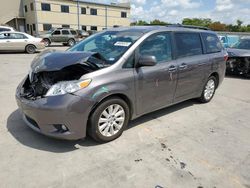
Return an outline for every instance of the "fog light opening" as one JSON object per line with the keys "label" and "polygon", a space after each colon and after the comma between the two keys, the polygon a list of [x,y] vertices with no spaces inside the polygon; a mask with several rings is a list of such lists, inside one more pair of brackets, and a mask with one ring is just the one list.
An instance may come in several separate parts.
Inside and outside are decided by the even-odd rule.
{"label": "fog light opening", "polygon": [[69,130],[66,125],[60,124],[56,124],[52,125],[56,128],[56,132],[63,133],[69,131]]}

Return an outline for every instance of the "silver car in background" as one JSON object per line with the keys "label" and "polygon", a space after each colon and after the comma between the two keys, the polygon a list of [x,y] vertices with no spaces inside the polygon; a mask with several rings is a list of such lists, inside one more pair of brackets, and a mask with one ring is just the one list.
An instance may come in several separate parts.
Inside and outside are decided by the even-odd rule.
{"label": "silver car in background", "polygon": [[40,50],[45,48],[45,45],[42,39],[40,38],[36,38],[28,34],[20,32],[0,32],[0,52],[7,51],[22,51],[31,54],[35,53],[38,50]]}

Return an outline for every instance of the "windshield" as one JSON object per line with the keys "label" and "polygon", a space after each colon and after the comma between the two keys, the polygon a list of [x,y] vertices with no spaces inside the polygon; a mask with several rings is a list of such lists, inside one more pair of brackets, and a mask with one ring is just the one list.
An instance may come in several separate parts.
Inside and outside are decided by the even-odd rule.
{"label": "windshield", "polygon": [[243,39],[241,40],[232,46],[232,48],[241,49],[245,49],[250,50],[250,39]]}
{"label": "windshield", "polygon": [[97,53],[105,59],[106,63],[111,64],[115,63],[131,46],[134,43],[143,35],[143,33],[136,31],[106,31],[99,33],[95,34],[79,43],[73,47],[68,50],[71,51],[76,51],[91,52],[95,52]]}

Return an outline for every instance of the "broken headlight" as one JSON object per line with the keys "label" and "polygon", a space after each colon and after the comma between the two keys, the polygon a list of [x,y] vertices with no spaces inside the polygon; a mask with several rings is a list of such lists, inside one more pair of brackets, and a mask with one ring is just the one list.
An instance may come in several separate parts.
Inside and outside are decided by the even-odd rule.
{"label": "broken headlight", "polygon": [[46,96],[51,96],[62,95],[68,93],[73,93],[81,89],[85,88],[90,84],[91,80],[92,79],[86,79],[88,80],[78,81],[70,81],[60,82],[56,84],[55,84],[50,88],[46,94]]}

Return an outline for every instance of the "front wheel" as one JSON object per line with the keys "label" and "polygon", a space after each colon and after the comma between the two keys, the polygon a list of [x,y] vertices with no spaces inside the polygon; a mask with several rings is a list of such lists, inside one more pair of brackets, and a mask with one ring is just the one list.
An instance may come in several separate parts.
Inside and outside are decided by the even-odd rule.
{"label": "front wheel", "polygon": [[25,49],[25,51],[29,54],[34,54],[36,51],[36,47],[33,45],[27,45]]}
{"label": "front wheel", "polygon": [[126,102],[120,98],[118,97],[113,97],[106,100],[99,105],[98,106],[91,115],[89,120],[88,131],[89,135],[97,141],[103,143],[111,141],[119,137],[127,126],[129,119],[129,108]]}
{"label": "front wheel", "polygon": [[217,80],[214,76],[210,76],[212,77],[209,77],[207,82],[206,83],[201,96],[199,99],[199,101],[203,103],[207,103],[211,101],[214,96],[216,88]]}

